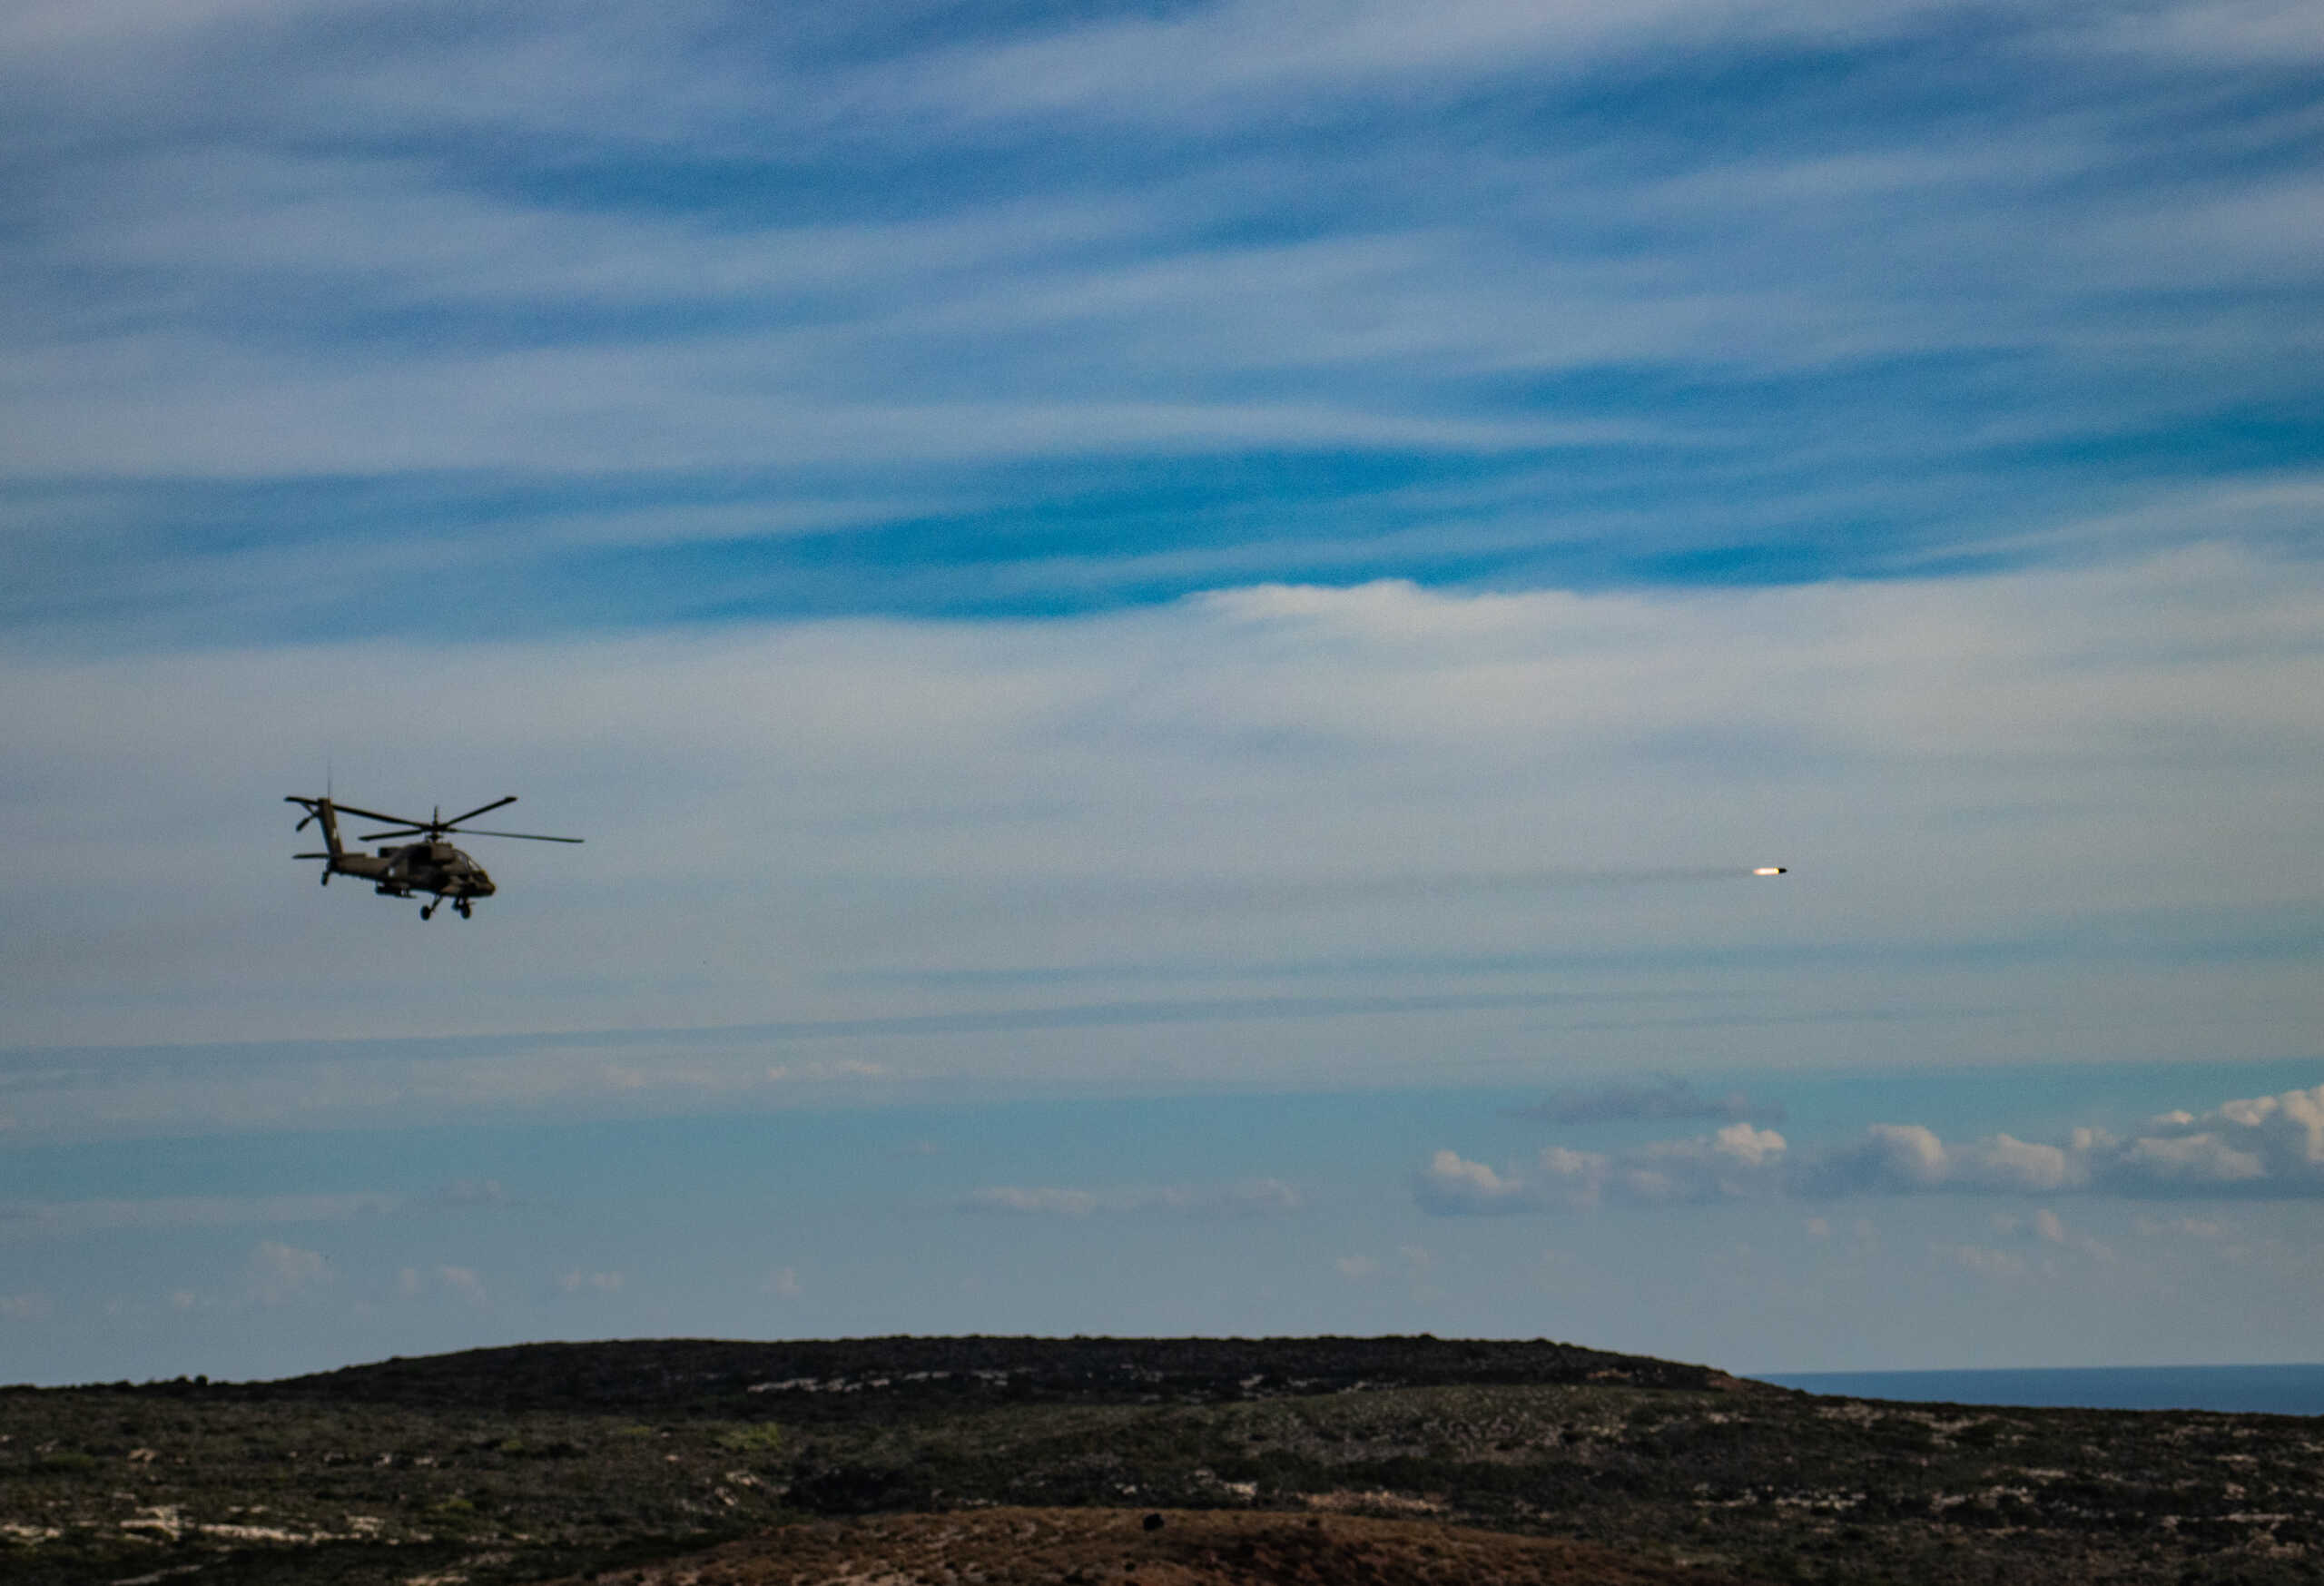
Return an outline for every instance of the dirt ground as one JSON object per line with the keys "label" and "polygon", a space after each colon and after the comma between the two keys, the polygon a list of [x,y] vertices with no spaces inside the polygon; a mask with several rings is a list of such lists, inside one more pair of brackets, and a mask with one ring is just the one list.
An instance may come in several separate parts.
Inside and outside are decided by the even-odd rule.
{"label": "dirt ground", "polygon": [[1637,1561],[1588,1543],[1469,1530],[1433,1521],[1253,1512],[1058,1509],[988,1509],[951,1513],[895,1515],[790,1526],[704,1553],[594,1577],[595,1586],[1069,1586],[1119,1582],[1123,1586],[1739,1586],[1739,1578],[1716,1568]]}

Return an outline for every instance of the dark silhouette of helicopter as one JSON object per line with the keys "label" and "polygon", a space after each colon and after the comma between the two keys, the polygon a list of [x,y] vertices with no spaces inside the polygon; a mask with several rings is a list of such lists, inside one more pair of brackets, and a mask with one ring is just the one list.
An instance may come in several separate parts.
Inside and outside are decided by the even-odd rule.
{"label": "dark silhouette of helicopter", "polygon": [[[460,917],[471,918],[473,902],[497,891],[485,869],[445,839],[453,832],[579,844],[583,839],[537,834],[464,830],[463,823],[517,801],[511,794],[447,821],[437,807],[427,823],[340,804],[329,793],[320,798],[285,797],[309,811],[295,831],[320,821],[328,851],[294,855],[298,859],[320,859],[326,862],[320,882],[326,886],[334,873],[370,880],[379,895],[409,899],[416,892],[433,893],[434,901],[422,905],[421,917],[428,920],[448,899]],[[340,813],[389,823],[395,829],[367,834],[359,842],[418,836],[423,841],[378,848],[376,856],[343,847],[336,819]]]}

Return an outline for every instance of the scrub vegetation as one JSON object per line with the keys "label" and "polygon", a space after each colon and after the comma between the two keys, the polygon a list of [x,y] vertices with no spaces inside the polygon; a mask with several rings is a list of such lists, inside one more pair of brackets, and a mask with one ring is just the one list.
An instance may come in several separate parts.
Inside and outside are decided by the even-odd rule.
{"label": "scrub vegetation", "polygon": [[585,1575],[615,1579],[1074,1581],[1466,1580],[2295,1582],[2324,1571],[2324,1421],[2296,1417],[1917,1405],[1816,1397],[1686,1365],[1543,1343],[1462,1343],[1428,1338],[1285,1340],[911,1339],[767,1345],[682,1341],[532,1345],[365,1366],[271,1384],[165,1383],[0,1391],[0,1577],[34,1586],[96,1581],[489,1583]]}

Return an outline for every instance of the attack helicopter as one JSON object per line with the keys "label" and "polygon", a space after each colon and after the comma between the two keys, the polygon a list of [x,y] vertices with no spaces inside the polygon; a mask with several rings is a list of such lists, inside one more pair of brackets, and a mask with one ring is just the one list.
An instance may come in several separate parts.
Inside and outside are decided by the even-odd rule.
{"label": "attack helicopter", "polygon": [[[416,893],[433,893],[433,901],[422,905],[420,915],[426,921],[448,900],[460,917],[470,919],[475,900],[495,894],[497,888],[483,867],[447,840],[450,834],[503,837],[578,844],[580,838],[466,829],[464,823],[517,801],[511,794],[447,821],[437,806],[426,823],[338,803],[328,793],[319,799],[289,794],[284,801],[302,806],[308,813],[294,830],[320,822],[327,851],[293,855],[295,859],[326,861],[320,882],[326,886],[335,873],[369,880],[379,895],[409,899]],[[380,847],[371,855],[342,845],[337,818],[343,814],[387,823],[392,828],[359,838],[363,842],[417,836],[422,841]]]}

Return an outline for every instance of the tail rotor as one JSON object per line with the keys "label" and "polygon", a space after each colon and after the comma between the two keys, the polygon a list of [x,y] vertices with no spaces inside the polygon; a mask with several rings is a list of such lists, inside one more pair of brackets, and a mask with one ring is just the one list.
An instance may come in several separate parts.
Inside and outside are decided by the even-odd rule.
{"label": "tail rotor", "polygon": [[297,855],[297,858],[319,858],[334,861],[341,857],[344,852],[338,828],[337,816],[339,810],[328,793],[319,800],[289,794],[284,801],[301,805],[307,812],[294,828],[294,833],[303,832],[309,825],[320,822],[328,852]]}

